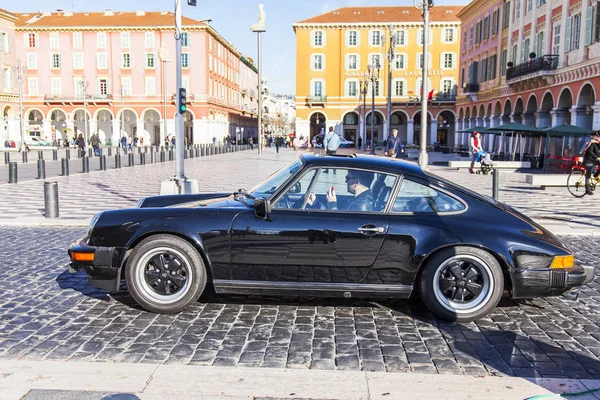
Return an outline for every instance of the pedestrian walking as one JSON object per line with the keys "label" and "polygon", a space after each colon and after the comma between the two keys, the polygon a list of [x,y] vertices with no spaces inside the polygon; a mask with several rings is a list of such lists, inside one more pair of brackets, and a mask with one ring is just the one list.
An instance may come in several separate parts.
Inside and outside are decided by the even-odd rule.
{"label": "pedestrian walking", "polygon": [[275,140],[275,142],[276,152],[279,153],[279,149],[281,145],[282,139],[280,136],[277,136]]}
{"label": "pedestrian walking", "polygon": [[595,177],[597,174],[595,172],[597,165],[600,164],[600,131],[596,130],[591,133],[590,137],[590,141],[587,145],[584,151],[583,164],[586,172],[585,179],[585,185],[586,195],[593,195],[594,193],[590,187],[590,180],[593,173]]}
{"label": "pedestrian walking", "polygon": [[469,142],[471,162],[469,169],[469,173],[474,174],[473,168],[479,152],[483,152],[481,145],[480,135],[479,132],[475,131],[472,135]]}

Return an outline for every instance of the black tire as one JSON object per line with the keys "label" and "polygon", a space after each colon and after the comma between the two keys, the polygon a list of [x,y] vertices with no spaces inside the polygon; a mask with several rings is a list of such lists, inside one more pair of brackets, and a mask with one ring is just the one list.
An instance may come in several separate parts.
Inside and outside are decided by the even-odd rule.
{"label": "black tire", "polygon": [[159,313],[176,313],[181,311],[188,305],[198,300],[206,285],[207,279],[206,269],[203,261],[196,249],[186,241],[178,237],[169,235],[155,235],[144,240],[135,247],[127,262],[125,276],[129,291],[138,304],[149,311]]}
{"label": "black tire", "polygon": [[583,197],[586,193],[585,184],[585,176],[584,171],[580,170],[573,170],[569,175],[567,181],[567,186],[570,193],[572,196],[579,198]]}
{"label": "black tire", "polygon": [[484,250],[468,247],[455,247],[442,250],[427,260],[423,268],[418,285],[421,297],[428,308],[437,316],[443,319],[460,322],[468,322],[484,317],[497,305],[502,296],[504,285],[503,271],[497,260],[490,254]]}

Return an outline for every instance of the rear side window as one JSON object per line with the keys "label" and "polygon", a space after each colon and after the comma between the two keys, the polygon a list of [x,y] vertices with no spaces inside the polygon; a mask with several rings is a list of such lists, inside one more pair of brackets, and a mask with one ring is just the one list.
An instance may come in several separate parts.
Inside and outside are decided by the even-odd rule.
{"label": "rear side window", "polygon": [[393,207],[392,212],[426,213],[453,212],[462,211],[466,208],[463,203],[444,193],[431,187],[406,179],[404,179]]}

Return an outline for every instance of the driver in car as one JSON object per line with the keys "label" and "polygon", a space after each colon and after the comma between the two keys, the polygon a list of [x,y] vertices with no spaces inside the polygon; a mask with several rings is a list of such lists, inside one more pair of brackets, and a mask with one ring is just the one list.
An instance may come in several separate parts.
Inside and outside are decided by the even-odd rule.
{"label": "driver in car", "polygon": [[[349,171],[345,178],[348,192],[355,196],[340,210],[351,211],[373,211],[374,199],[370,190],[370,186],[374,178],[374,174],[370,172],[360,171]],[[337,198],[333,185],[327,192],[327,209],[334,210],[338,210]],[[309,195],[308,204],[313,205],[316,200],[316,195],[313,193]]]}

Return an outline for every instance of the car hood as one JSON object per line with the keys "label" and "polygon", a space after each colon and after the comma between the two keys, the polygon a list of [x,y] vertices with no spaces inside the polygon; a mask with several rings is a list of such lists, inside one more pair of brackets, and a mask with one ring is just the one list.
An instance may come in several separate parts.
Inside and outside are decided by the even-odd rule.
{"label": "car hood", "polygon": [[197,200],[168,206],[167,208],[232,208],[236,208],[240,207],[240,202],[233,200],[232,195],[227,197],[220,197],[202,200]]}
{"label": "car hood", "polygon": [[155,196],[143,198],[138,204],[138,208],[151,208],[174,207],[192,207],[192,203],[196,207],[202,204],[215,204],[224,201],[230,197],[231,193],[203,193],[201,194],[187,194],[173,195]]}

